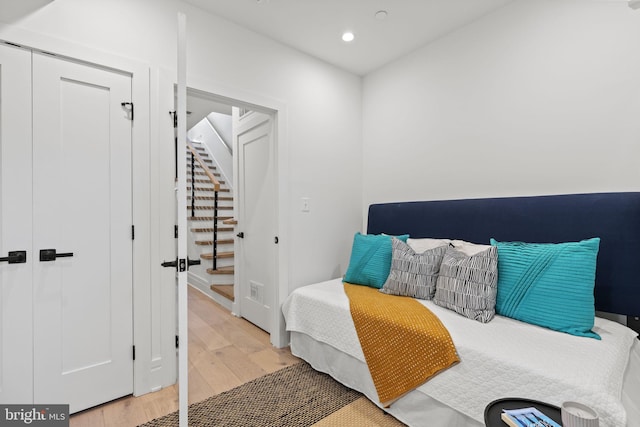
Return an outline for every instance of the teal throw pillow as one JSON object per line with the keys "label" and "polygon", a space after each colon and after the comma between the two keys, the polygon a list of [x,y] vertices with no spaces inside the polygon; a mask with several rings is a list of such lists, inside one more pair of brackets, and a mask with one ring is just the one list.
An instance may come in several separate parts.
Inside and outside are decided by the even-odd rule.
{"label": "teal throw pillow", "polygon": [[[390,272],[392,253],[392,236],[383,234],[377,235],[364,235],[359,232],[355,234],[348,268],[343,280],[349,283],[369,286],[380,289],[384,285]],[[403,235],[401,236],[394,236],[405,243],[409,235]]]}
{"label": "teal throw pillow", "polygon": [[491,245],[498,247],[498,282],[496,306],[497,314],[574,335],[599,339],[599,335],[592,331],[595,316],[594,297],[594,290],[597,254],[599,249],[600,238],[592,238],[578,242],[548,243],[499,242],[491,238]]}

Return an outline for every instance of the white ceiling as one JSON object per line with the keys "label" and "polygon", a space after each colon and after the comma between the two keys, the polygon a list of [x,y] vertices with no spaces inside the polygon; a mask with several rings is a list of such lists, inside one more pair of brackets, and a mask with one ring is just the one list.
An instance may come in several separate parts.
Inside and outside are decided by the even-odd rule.
{"label": "white ceiling", "polygon": [[[364,75],[450,32],[467,24],[514,0],[184,0],[188,3],[211,12],[237,24],[359,75]],[[346,29],[355,33],[355,40],[350,43],[343,42],[340,37]],[[374,16],[380,9],[388,12],[386,19],[380,20]]]}

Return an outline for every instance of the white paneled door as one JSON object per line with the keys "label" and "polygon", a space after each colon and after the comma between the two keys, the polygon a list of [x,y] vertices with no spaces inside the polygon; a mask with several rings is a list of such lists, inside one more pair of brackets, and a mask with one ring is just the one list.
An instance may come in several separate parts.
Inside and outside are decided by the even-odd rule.
{"label": "white paneled door", "polygon": [[276,245],[277,241],[275,222],[276,193],[274,187],[274,158],[271,119],[269,115],[252,111],[238,117],[238,109],[234,109],[234,131],[237,140],[239,193],[239,223],[238,228],[242,233],[243,238],[238,242],[240,262],[239,278],[241,299],[240,304],[241,316],[267,332],[271,331],[272,310],[275,306],[275,289]]}
{"label": "white paneled door", "polygon": [[[32,306],[32,328],[23,332],[30,336],[29,348],[22,348],[22,354],[32,354],[32,375],[33,403],[68,403],[72,413],[133,392],[132,282],[132,243],[131,138],[132,114],[129,104],[121,105],[131,100],[131,76],[113,71],[37,53],[30,53],[31,61],[24,73],[32,76],[32,117],[31,158],[6,159],[17,168],[30,171],[32,184],[32,203],[24,202],[20,207],[25,216],[16,223],[28,228],[32,239],[23,243],[27,248],[29,261],[25,267],[30,272],[31,298],[26,300],[10,296],[9,304]],[[9,208],[3,189],[2,215],[16,207]],[[2,319],[8,325],[21,326],[14,317]],[[14,278],[3,283],[4,288],[17,285]],[[3,115],[6,106],[3,92]]]}
{"label": "white paneled door", "polygon": [[[34,261],[31,249],[32,236],[31,227],[31,157],[31,52],[0,44],[0,257],[4,259],[0,264],[0,402],[16,404],[33,401],[32,378],[33,361],[31,349],[32,343],[32,265]],[[14,257],[10,260],[9,253],[24,250],[27,262],[20,262]]]}

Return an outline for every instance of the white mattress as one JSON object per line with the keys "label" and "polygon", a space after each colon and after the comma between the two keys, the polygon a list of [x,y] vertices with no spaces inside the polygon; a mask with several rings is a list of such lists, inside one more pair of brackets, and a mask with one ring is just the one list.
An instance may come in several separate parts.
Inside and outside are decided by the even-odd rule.
{"label": "white mattress", "polygon": [[[576,400],[593,407],[599,412],[602,427],[640,426],[640,408],[637,402],[640,389],[640,349],[633,331],[614,322],[598,318],[594,329],[603,337],[601,341],[559,333],[500,316],[485,324],[471,320],[427,301],[420,301],[440,318],[451,334],[462,362],[441,373],[391,406],[389,412],[405,423],[412,425],[434,425],[436,421],[448,420],[441,425],[482,426],[485,405],[495,399],[510,396],[525,397],[548,402],[559,406],[563,401]],[[299,288],[290,295],[283,306],[287,329],[292,332],[292,353],[306,360],[317,369],[329,373],[339,381],[366,394],[372,401],[377,402],[377,396],[367,369],[350,314],[348,301],[339,278],[331,281]],[[429,402],[430,415],[425,417],[425,402]]]}

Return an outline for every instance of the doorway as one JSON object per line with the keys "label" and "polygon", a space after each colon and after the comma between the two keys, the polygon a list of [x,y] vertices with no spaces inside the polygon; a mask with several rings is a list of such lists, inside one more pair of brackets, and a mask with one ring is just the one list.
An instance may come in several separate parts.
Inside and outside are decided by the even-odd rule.
{"label": "doorway", "polygon": [[[266,108],[248,104],[189,87],[187,91],[187,105],[188,139],[198,155],[187,153],[187,181],[193,184],[187,187],[189,230],[189,258],[201,258],[202,264],[189,269],[189,283],[238,316],[246,319],[269,333],[275,308],[277,265],[277,217],[276,164],[275,153],[276,141],[273,123],[276,112]],[[207,172],[200,166],[204,161],[220,184],[221,191],[217,196],[218,211],[214,211],[213,182],[208,182]]]}
{"label": "doorway", "polygon": [[[267,332],[271,330],[272,311],[275,307],[277,258],[277,229],[276,218],[277,206],[275,146],[274,111],[189,87],[187,91],[187,107],[188,139],[221,184],[217,213],[212,210],[214,203],[211,188],[215,185],[207,181],[207,174],[192,155],[187,155],[187,180],[195,185],[188,185],[188,218],[192,218],[189,225],[189,258],[201,258],[202,264],[189,270],[189,283],[208,295],[236,315],[245,318]],[[207,219],[218,223],[204,225]]]}
{"label": "doorway", "polygon": [[[202,264],[189,268],[189,283],[232,312],[235,299],[234,280],[237,260],[234,248],[236,236],[237,210],[233,192],[234,188],[234,158],[232,134],[232,106],[214,99],[208,94],[189,88],[187,92],[187,143],[192,147],[187,149],[186,157],[187,167],[187,192],[188,254],[191,259],[199,259]],[[217,185],[218,191],[214,191]]]}

